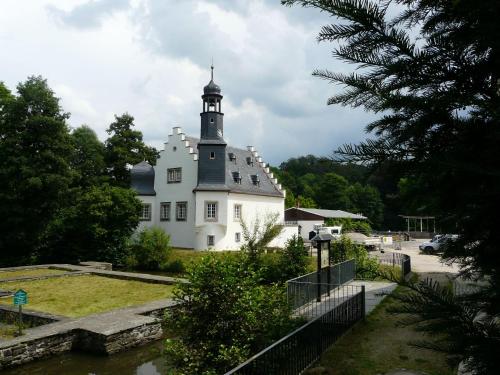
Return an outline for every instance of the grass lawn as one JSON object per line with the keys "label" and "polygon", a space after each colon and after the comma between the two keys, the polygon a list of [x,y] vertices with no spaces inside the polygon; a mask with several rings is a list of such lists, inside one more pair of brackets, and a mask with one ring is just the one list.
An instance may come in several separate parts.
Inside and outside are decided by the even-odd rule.
{"label": "grass lawn", "polygon": [[39,269],[28,269],[12,271],[0,271],[0,280],[32,276],[36,277],[37,276],[44,276],[65,273],[70,272],[66,270],[53,269],[45,268],[41,268]]}
{"label": "grass lawn", "polygon": [[18,327],[14,325],[9,325],[1,323],[0,324],[0,339],[9,339],[14,337],[16,332],[18,331]]}
{"label": "grass lawn", "polygon": [[343,336],[339,341],[322,355],[319,366],[327,368],[328,374],[335,375],[364,375],[383,374],[391,370],[400,368],[421,371],[431,375],[455,375],[456,371],[447,366],[445,355],[428,350],[419,349],[409,346],[408,342],[424,339],[430,339],[419,332],[414,331],[412,327],[406,327],[398,326],[397,323],[400,318],[387,312],[388,307],[398,302],[389,296],[367,317],[365,322],[360,323],[354,327],[352,331]]}
{"label": "grass lawn", "polygon": [[[15,290],[21,288],[28,292],[28,309],[71,317],[80,317],[95,313],[105,312],[117,308],[143,304],[155,300],[167,298],[172,295],[173,285],[152,284],[136,281],[123,280],[91,275],[82,275],[49,279],[0,283],[0,289]],[[12,298],[0,298],[0,304],[12,304]]]}

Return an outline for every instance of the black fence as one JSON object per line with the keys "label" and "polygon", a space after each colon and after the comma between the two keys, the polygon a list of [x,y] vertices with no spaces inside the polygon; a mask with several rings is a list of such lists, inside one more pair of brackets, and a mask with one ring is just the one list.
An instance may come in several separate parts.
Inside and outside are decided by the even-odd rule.
{"label": "black fence", "polygon": [[358,292],[318,317],[310,321],[295,331],[286,336],[227,373],[226,375],[240,374],[245,375],[298,375],[319,359],[321,354],[330,346],[335,343],[340,336],[353,325],[365,316],[365,293],[364,286],[358,286]]}
{"label": "black fence", "polygon": [[381,264],[385,264],[390,265],[393,267],[400,267],[402,274],[402,278],[406,278],[411,272],[411,260],[410,256],[405,254],[399,253],[389,252],[391,253],[385,253],[377,255],[376,258]]}
{"label": "black fence", "polygon": [[356,267],[354,259],[353,259],[327,267],[321,269],[320,276],[320,282],[318,282],[317,272],[310,273],[287,281],[287,291],[288,299],[294,311],[308,304],[322,299],[329,296],[333,290],[337,288],[341,285],[353,280],[356,273]]}

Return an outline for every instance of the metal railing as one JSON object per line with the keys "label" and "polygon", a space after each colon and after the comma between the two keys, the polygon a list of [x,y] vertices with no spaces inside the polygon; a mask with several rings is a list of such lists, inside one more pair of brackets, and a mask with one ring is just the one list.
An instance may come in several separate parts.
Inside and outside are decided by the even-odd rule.
{"label": "metal railing", "polygon": [[248,360],[225,374],[230,375],[238,374],[245,375],[298,375],[316,361],[325,350],[337,341],[340,336],[353,325],[365,316],[365,293],[364,286],[360,286],[358,292],[323,314],[317,317],[252,357]]}
{"label": "metal railing", "polygon": [[401,268],[402,276],[405,279],[411,272],[411,260],[410,256],[402,253],[397,253],[392,252],[388,253],[381,254],[376,256],[376,258],[380,264],[390,265],[393,267],[397,266]]}
{"label": "metal railing", "polygon": [[356,267],[354,259],[352,259],[321,269],[319,284],[317,272],[313,272],[287,281],[287,292],[288,298],[293,310],[299,309],[301,307],[319,299],[321,300],[323,295],[328,296],[332,290],[336,289],[341,285],[351,281],[355,278],[356,271]]}

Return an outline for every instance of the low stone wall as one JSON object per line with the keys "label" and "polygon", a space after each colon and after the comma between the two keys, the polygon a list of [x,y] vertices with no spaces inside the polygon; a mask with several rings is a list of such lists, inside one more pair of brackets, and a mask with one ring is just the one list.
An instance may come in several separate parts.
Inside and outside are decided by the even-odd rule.
{"label": "low stone wall", "polygon": [[43,358],[69,351],[72,347],[74,339],[74,332],[66,332],[51,336],[42,337],[26,342],[15,342],[11,345],[4,347],[0,344],[0,370],[4,368],[17,366],[34,360]]}
{"label": "low stone wall", "polygon": [[0,370],[72,350],[78,350],[107,355],[113,354],[160,339],[163,335],[162,322],[161,318],[167,309],[175,307],[176,303],[171,300],[159,300],[140,306],[120,309],[77,319],[62,318],[63,320],[25,330],[25,335],[8,340],[0,340]]}

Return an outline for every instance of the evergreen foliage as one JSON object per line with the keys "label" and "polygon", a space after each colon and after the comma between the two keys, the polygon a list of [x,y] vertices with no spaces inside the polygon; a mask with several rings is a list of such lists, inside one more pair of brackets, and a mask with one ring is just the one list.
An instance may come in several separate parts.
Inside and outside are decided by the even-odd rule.
{"label": "evergreen foliage", "polygon": [[[364,0],[282,0],[285,5],[297,4],[320,9],[340,21],[322,27],[317,40],[337,43],[333,53],[334,57],[355,66],[357,72],[339,73],[326,69],[314,71],[314,75],[344,88],[329,99],[327,103],[358,107],[380,114],[380,118],[365,127],[375,137],[357,145],[345,145],[337,153],[344,160],[390,167],[411,183],[411,189],[404,183],[399,186],[412,193],[414,206],[439,214],[442,218],[441,227],[459,234],[459,240],[446,247],[443,258],[461,262],[463,276],[474,278],[486,277],[489,291],[477,295],[476,304],[481,309],[471,312],[476,320],[481,321],[482,330],[467,326],[455,331],[458,340],[473,339],[473,350],[467,350],[465,345],[456,345],[457,352],[477,373],[491,373],[490,369],[498,368],[498,355],[492,352],[493,347],[498,348],[500,309],[500,258],[497,253],[500,239],[497,223],[500,210],[500,175],[498,171],[498,147],[500,135],[500,6],[498,0],[458,0],[452,1],[430,0],[399,0],[383,2]],[[439,309],[441,302],[435,298],[429,298],[420,306],[433,311],[442,319],[440,324],[454,326],[454,315]],[[455,307],[464,311],[470,307],[460,302]],[[423,297],[429,289],[421,288],[416,291]],[[432,319],[430,315],[421,315],[424,320]]]}

